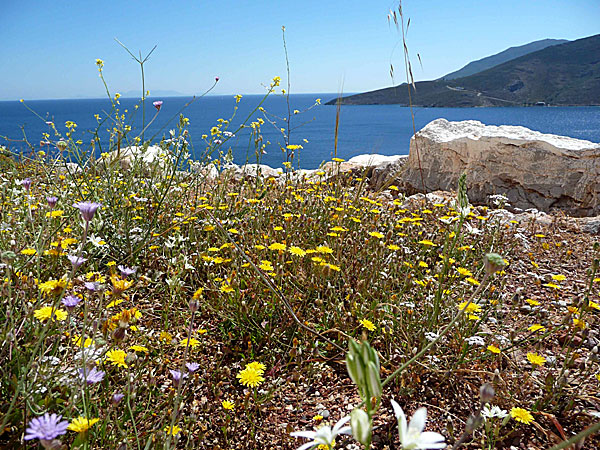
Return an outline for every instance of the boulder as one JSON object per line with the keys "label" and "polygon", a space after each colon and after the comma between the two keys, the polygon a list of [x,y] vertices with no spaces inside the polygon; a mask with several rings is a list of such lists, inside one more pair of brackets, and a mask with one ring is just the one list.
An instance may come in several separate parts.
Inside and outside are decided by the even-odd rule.
{"label": "boulder", "polygon": [[158,172],[163,172],[169,163],[168,152],[155,145],[146,147],[132,146],[106,153],[103,153],[96,163],[102,167],[115,166],[117,163],[121,170],[126,172],[131,171],[135,166],[140,167],[144,175],[147,176],[158,170]]}
{"label": "boulder", "polygon": [[583,216],[598,215],[600,211],[600,144],[568,137],[541,133],[517,126],[488,126],[476,121],[450,122],[444,119],[438,119],[429,123],[411,139],[409,156],[403,172],[401,185],[408,193],[441,190],[455,190],[461,173],[466,172],[469,199],[476,203],[484,203],[489,195],[502,194],[506,196],[513,207],[524,209],[535,208],[541,211],[561,210],[570,215]]}
{"label": "boulder", "polygon": [[262,178],[272,178],[270,177],[278,178],[282,175],[283,171],[281,168],[274,169],[267,165],[261,164],[246,164],[239,167],[235,168],[233,174],[233,178],[238,181],[243,179]]}

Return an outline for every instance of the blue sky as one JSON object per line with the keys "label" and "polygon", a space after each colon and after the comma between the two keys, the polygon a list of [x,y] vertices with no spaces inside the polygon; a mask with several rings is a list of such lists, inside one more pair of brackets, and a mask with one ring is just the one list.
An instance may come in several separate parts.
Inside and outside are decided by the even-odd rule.
{"label": "blue sky", "polygon": [[[402,81],[403,66],[399,33],[387,23],[387,14],[398,2],[382,0],[222,1],[185,0],[72,1],[60,0],[0,0],[0,100],[53,98],[100,97],[104,92],[94,64],[96,57],[105,60],[105,74],[113,93],[139,89],[139,72],[134,62],[114,40],[115,36],[134,51],[149,51],[156,43],[157,49],[146,66],[147,87],[151,90],[172,90],[187,94],[204,92],[218,75],[221,79],[213,94],[260,93],[274,75],[285,77],[285,61],[281,37],[281,26],[285,25],[291,69],[292,93],[338,92],[358,92],[392,85],[389,72],[391,62],[396,68],[396,82]],[[408,40],[416,80],[433,79],[455,70],[469,62],[514,46],[545,38],[575,39],[600,33],[600,2],[596,0],[407,0],[403,2],[405,17],[411,19]],[[421,57],[423,68],[417,60],[417,52]]]}

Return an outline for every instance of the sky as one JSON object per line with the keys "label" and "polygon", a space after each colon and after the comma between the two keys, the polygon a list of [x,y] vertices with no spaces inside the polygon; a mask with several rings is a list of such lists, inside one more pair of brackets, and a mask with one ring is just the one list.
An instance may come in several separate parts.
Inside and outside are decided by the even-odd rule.
{"label": "sky", "polygon": [[[281,28],[284,24],[290,67],[291,93],[353,93],[382,88],[405,81],[400,32],[386,20],[390,10],[397,9],[399,2],[386,0],[244,0],[232,1],[176,0],[78,1],[56,0],[0,0],[0,100],[102,97],[105,91],[95,66],[96,57],[105,61],[104,74],[112,92],[141,91],[139,67],[116,42],[115,37],[137,54],[157,47],[145,66],[146,87],[151,91],[168,90],[188,95],[202,93],[212,85],[216,76],[221,79],[211,94],[261,94],[274,76],[281,76],[286,84],[286,67]],[[501,51],[509,47],[547,38],[572,40],[600,33],[600,0],[407,0],[402,3],[405,20],[410,19],[407,41],[416,81],[434,79],[460,68],[469,62]],[[390,64],[395,68],[394,80],[390,76]]]}

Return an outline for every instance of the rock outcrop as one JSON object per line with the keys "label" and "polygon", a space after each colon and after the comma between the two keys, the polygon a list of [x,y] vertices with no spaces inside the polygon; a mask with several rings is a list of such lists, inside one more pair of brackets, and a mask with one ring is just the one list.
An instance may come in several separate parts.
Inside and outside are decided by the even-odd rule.
{"label": "rock outcrop", "polygon": [[484,203],[489,195],[502,194],[506,196],[513,207],[524,209],[533,208],[543,211],[561,210],[572,216],[587,216],[600,214],[600,144],[567,137],[541,133],[518,126],[488,126],[476,121],[450,122],[444,119],[437,119],[428,124],[411,139],[410,154],[398,184],[409,192],[426,192],[456,189],[458,179],[463,172],[467,173],[468,194],[471,201]]}
{"label": "rock outcrop", "polygon": [[118,164],[122,171],[129,171],[134,167],[139,164],[144,173],[148,175],[156,171],[163,172],[170,162],[166,152],[156,145],[152,145],[147,147],[132,146],[113,151],[102,155],[97,161],[98,166],[110,166]]}

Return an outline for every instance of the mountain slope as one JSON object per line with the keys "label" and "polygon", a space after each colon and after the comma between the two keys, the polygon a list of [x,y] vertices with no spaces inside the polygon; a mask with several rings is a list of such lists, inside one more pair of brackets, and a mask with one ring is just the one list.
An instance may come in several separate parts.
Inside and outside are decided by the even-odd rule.
{"label": "mountain slope", "polygon": [[[520,57],[473,75],[452,80],[441,80],[416,82],[416,90],[411,90],[412,104],[416,106],[433,106],[444,107],[467,106],[517,106],[533,104],[540,102],[552,105],[600,105],[600,34],[589,37],[553,46]],[[407,84],[396,86],[342,98],[342,104],[409,104]],[[329,104],[336,103],[334,98]]]}
{"label": "mountain slope", "polygon": [[516,58],[538,51],[551,46],[569,42],[568,40],[545,39],[536,41],[521,46],[511,47],[499,53],[471,62],[466,65],[462,68],[446,75],[441,78],[443,80],[450,80],[470,76]]}

